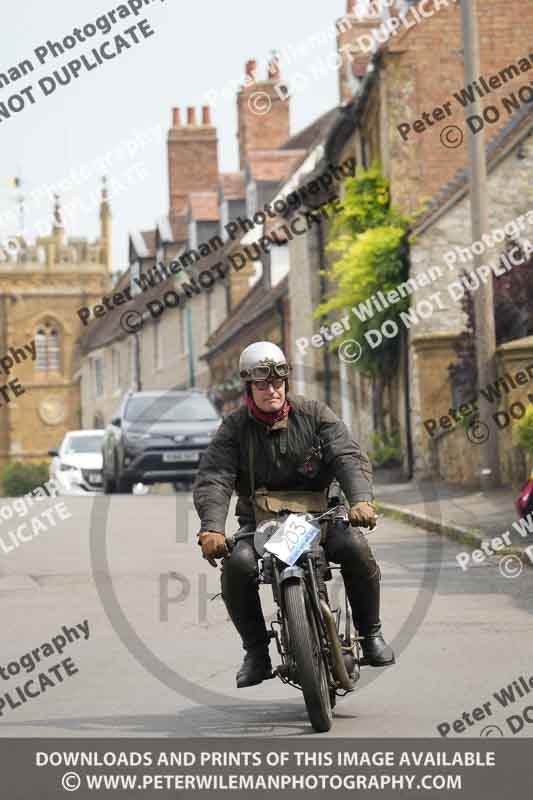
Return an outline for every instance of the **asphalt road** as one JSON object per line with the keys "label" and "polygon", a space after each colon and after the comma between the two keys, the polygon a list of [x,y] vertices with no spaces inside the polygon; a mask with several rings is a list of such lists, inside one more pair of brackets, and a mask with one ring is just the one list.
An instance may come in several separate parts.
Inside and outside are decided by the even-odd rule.
{"label": "asphalt road", "polygon": [[[196,542],[197,520],[188,494],[175,496],[117,496],[110,498],[63,498],[70,517],[40,530],[39,535],[0,557],[0,598],[2,613],[0,736],[146,736],[150,737],[312,735],[301,694],[275,680],[244,690],[235,689],[235,673],[242,657],[239,642],[220,598],[208,599],[219,591],[219,572],[202,560]],[[396,521],[382,519],[370,538],[382,570],[382,614],[386,636],[393,642],[399,663],[387,669],[364,668],[357,691],[338,701],[333,728],[326,736],[375,737],[439,736],[436,725],[451,724],[465,712],[469,715],[451,736],[500,735],[513,735],[506,718],[533,704],[533,691],[527,683],[533,672],[533,569],[527,569],[517,578],[504,578],[495,559],[462,573],[454,559],[462,546]],[[15,690],[38,675],[68,657],[71,674],[55,672],[38,695],[22,703]],[[42,646],[60,634],[62,626],[83,625],[87,620],[89,635],[66,643],[62,654],[44,655]],[[522,675],[527,686],[512,704],[505,709],[493,695]],[[7,666],[38,647],[41,661],[33,671],[27,658],[17,675],[6,673]],[[0,519],[0,538],[9,542],[8,532],[24,521],[16,516],[11,520]],[[267,615],[273,610],[268,587],[261,588]],[[59,501],[51,499],[34,507],[40,513]],[[518,736],[531,736],[533,724],[525,723]],[[490,702],[482,719],[472,711]]]}

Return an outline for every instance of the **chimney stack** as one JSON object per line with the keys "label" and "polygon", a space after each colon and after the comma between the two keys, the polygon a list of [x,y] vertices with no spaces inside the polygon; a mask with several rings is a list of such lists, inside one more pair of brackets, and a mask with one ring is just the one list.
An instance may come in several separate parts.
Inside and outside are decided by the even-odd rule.
{"label": "chimney stack", "polygon": [[356,14],[357,0],[347,0],[347,16],[352,17],[349,21],[344,17],[337,21],[337,43],[340,61],[342,62],[338,72],[339,76],[340,105],[345,105],[352,100],[357,91],[364,76],[373,53],[369,51],[363,51],[357,40],[364,35],[364,42],[371,45],[373,40],[372,31],[380,27],[383,21],[380,14],[376,14],[372,5],[368,7],[368,15]]}
{"label": "chimney stack", "polygon": [[288,140],[290,133],[290,112],[287,87],[282,84],[278,59],[275,57],[269,62],[267,80],[257,80],[257,62],[254,58],[246,62],[245,69],[247,79],[237,94],[239,155],[240,161],[240,170],[244,168],[248,153],[253,150],[277,150]]}
{"label": "chimney stack", "polygon": [[219,176],[217,130],[211,123],[209,106],[203,106],[202,111],[202,125],[196,125],[196,108],[187,107],[187,125],[181,125],[180,108],[174,108],[172,115],[172,126],[169,131],[167,140],[169,187],[169,216],[174,217],[181,215],[185,210],[188,194],[192,192],[217,191]]}

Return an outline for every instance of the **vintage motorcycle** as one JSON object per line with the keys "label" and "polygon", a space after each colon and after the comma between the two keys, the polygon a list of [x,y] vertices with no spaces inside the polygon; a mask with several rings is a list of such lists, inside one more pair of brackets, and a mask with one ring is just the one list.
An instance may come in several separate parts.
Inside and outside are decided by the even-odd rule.
{"label": "vintage motorcycle", "polygon": [[[329,566],[321,543],[322,525],[330,524],[347,527],[349,523],[346,508],[338,504],[319,516],[308,513],[281,513],[260,523],[254,533],[244,535],[253,536],[254,547],[259,557],[259,582],[271,585],[277,609],[277,616],[271,623],[270,637],[274,639],[282,662],[273,672],[271,677],[279,677],[283,682],[301,690],[312,726],[318,732],[329,731],[332,723],[332,710],[338,697],[352,691],[360,676],[361,656],[358,633],[354,628],[347,598],[344,593],[344,619],[340,608],[331,610],[326,583],[332,576],[332,570],[341,568]],[[229,537],[227,547],[232,548],[235,539]]]}

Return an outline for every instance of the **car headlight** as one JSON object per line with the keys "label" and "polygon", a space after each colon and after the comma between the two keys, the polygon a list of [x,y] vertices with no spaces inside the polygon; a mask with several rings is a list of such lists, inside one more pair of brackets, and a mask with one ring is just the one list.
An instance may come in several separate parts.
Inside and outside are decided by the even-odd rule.
{"label": "car headlight", "polygon": [[60,466],[60,471],[65,471],[78,472],[80,471],[78,467],[73,465],[65,464],[62,463]]}
{"label": "car headlight", "polygon": [[147,433],[128,433],[126,437],[126,443],[130,441],[134,441],[132,442],[149,439],[151,435]]}

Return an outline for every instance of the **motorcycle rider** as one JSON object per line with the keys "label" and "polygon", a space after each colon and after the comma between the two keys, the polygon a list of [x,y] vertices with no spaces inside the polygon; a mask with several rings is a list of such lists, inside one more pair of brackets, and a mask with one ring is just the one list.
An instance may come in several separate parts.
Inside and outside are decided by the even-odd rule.
{"label": "motorcycle rider", "polygon": [[[363,638],[361,643],[364,659],[374,667],[395,663],[393,651],[383,638],[379,614],[380,600],[380,571],[365,537],[357,526],[374,529],[377,515],[373,504],[372,466],[344,424],[325,403],[287,393],[289,369],[283,350],[271,342],[257,342],[246,347],[240,356],[239,373],[246,386],[245,405],[225,418],[203,457],[193,489],[194,501],[201,523],[198,539],[204,557],[216,568],[215,558],[223,558],[221,580],[222,596],[229,615],[241,638],[246,655],[237,675],[237,687],[253,686],[271,675],[272,667],[269,654],[269,638],[259,598],[257,555],[253,547],[253,537],[243,535],[255,530],[257,511],[255,487],[264,487],[268,490],[300,489],[306,492],[325,491],[335,477],[348,500],[350,527],[329,531],[324,546],[328,560],[339,564],[356,627]],[[226,545],[224,532],[230,500],[234,489],[238,496],[236,512],[240,527],[230,556]]]}

